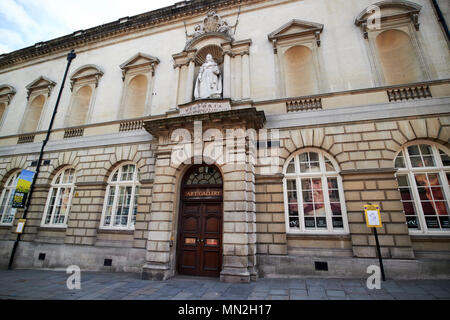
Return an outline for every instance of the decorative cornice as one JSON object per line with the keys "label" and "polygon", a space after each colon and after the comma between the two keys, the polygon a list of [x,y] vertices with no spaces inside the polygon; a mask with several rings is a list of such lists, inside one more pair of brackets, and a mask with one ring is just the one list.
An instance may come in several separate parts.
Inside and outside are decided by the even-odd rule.
{"label": "decorative cornice", "polygon": [[194,123],[194,121],[202,121],[206,123],[213,123],[220,119],[224,121],[228,120],[235,122],[242,120],[247,122],[256,129],[259,129],[263,127],[266,120],[264,111],[257,111],[256,108],[250,107],[252,108],[237,109],[226,111],[200,114],[185,116],[174,117],[162,119],[149,120],[144,122],[144,127],[152,136],[157,137],[172,128],[187,127]]}
{"label": "decorative cornice", "polygon": [[57,83],[43,76],[40,76],[40,77],[33,81],[33,82],[26,86],[27,92],[27,100],[29,100],[30,96],[33,91],[43,89],[47,89],[47,97],[50,97],[52,89],[56,84]]}
{"label": "decorative cornice", "polygon": [[[400,17],[409,17],[415,28],[418,32],[420,26],[419,19],[419,14],[421,10],[421,6],[415,3],[409,1],[395,0],[388,0],[375,3],[370,6],[366,8],[356,17],[355,21],[355,25],[359,27],[365,39],[368,39],[368,33],[370,28],[368,25],[368,21],[374,17],[374,13],[377,9],[379,12],[379,16],[380,22],[384,22],[393,19],[397,19]],[[384,12],[386,9],[387,13]]]}
{"label": "decorative cornice", "polygon": [[[296,19],[293,19],[268,35],[268,40],[271,42],[276,52],[276,46],[279,41],[284,39],[295,38],[299,38],[313,34],[316,41],[317,46],[320,46],[321,43],[320,39],[320,35],[323,30],[324,26],[323,24]],[[290,32],[285,32],[294,27],[298,28],[302,31]]]}
{"label": "decorative cornice", "polygon": [[13,86],[7,85],[0,85],[0,102],[5,102],[7,106],[9,105],[13,97],[16,93],[16,91]]}
{"label": "decorative cornice", "polygon": [[27,61],[34,58],[59,52],[64,52],[91,43],[96,42],[121,35],[131,32],[136,32],[149,28],[155,27],[183,18],[207,12],[212,9],[216,10],[227,7],[237,6],[265,1],[265,0],[192,0],[179,2],[173,5],[156,10],[130,17],[121,18],[113,22],[94,27],[86,30],[77,31],[69,35],[63,36],[49,41],[37,43],[35,45],[6,54],[0,55],[0,69],[8,66]]}

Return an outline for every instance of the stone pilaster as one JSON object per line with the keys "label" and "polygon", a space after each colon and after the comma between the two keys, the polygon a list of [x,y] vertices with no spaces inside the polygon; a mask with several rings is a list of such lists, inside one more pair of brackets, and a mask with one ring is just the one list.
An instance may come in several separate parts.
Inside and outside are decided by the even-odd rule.
{"label": "stone pilaster", "polygon": [[369,203],[380,206],[383,226],[377,230],[380,243],[382,256],[386,258],[401,259],[413,259],[414,255],[402,206],[394,169],[381,169],[377,170],[359,170],[345,171],[341,173],[343,179],[349,226],[353,248],[354,257],[371,258],[377,257],[375,241],[372,228],[367,228],[364,213],[364,205]]}
{"label": "stone pilaster", "polygon": [[173,275],[174,271],[170,267],[170,245],[174,206],[175,200],[175,187],[176,179],[175,174],[176,170],[170,166],[170,159],[171,153],[166,151],[162,152],[156,152],[155,173],[155,177],[153,187],[152,203],[149,222],[147,248],[146,263],[143,267],[142,277],[145,279],[160,280],[164,280]]}

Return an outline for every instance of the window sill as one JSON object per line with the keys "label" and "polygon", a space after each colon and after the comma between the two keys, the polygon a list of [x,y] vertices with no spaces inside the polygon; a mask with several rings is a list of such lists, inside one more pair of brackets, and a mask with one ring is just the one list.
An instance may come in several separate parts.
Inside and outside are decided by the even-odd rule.
{"label": "window sill", "polygon": [[128,234],[133,235],[135,231],[134,229],[97,229],[97,233],[104,234]]}
{"label": "window sill", "polygon": [[446,233],[444,234],[410,234],[411,240],[412,241],[417,240],[415,241],[432,242],[440,242],[440,241],[444,242],[448,242],[450,239],[450,233]]}
{"label": "window sill", "polygon": [[40,231],[66,231],[67,227],[68,226],[42,226],[42,225],[37,229]]}
{"label": "window sill", "polygon": [[12,226],[12,224],[8,225],[4,224],[1,224],[0,227],[0,229],[10,229]]}
{"label": "window sill", "polygon": [[335,233],[326,233],[328,234],[320,233],[287,233],[289,234],[286,234],[288,240],[309,240],[313,238],[315,239],[326,240],[351,240],[351,235],[347,233],[343,233],[339,234]]}

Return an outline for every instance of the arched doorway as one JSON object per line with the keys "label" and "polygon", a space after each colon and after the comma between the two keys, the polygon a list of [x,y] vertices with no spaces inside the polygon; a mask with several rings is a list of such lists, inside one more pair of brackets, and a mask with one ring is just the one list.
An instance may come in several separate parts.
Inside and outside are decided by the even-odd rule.
{"label": "arched doorway", "polygon": [[182,180],[180,202],[180,211],[178,227],[177,252],[177,269],[179,274],[193,275],[198,276],[219,276],[222,265],[222,236],[223,214],[223,180],[220,172],[215,166],[203,165],[195,165],[188,170]]}

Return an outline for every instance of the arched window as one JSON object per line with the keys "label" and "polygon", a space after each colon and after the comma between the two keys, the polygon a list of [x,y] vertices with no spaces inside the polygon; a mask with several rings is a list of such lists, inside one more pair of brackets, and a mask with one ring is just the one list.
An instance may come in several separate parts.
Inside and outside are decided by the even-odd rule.
{"label": "arched window", "polygon": [[286,220],[286,228],[289,233],[348,233],[347,219],[343,193],[342,180],[339,174],[338,164],[323,152],[313,149],[307,148],[287,159],[284,169],[284,175],[283,184],[285,208]]}
{"label": "arched window", "polygon": [[192,185],[222,185],[223,183],[221,174],[216,168],[209,166],[201,166],[193,170],[190,174],[185,181],[185,185],[191,186]]}
{"label": "arched window", "polygon": [[13,198],[17,182],[19,176],[21,171],[19,170],[12,173],[8,179],[3,190],[1,194],[0,201],[0,225],[12,225],[15,215],[16,209],[12,208]]}
{"label": "arched window", "polygon": [[416,56],[415,51],[410,39],[409,35],[404,32],[397,30],[385,30],[376,37],[376,44],[380,59],[381,64],[386,82],[387,85],[391,85],[409,83],[421,81],[422,77],[420,68],[420,64]]}
{"label": "arched window", "polygon": [[137,75],[132,79],[128,85],[125,107],[124,105],[124,119],[141,117],[145,115],[145,107],[147,95],[147,91],[148,83],[146,75]]}
{"label": "arched window", "polygon": [[450,232],[450,221],[449,217],[450,213],[450,153],[440,145],[425,142],[417,144],[409,144],[400,151],[395,160],[395,166],[398,170],[396,175],[398,183],[407,224],[411,233],[417,233]]}
{"label": "arched window", "polygon": [[68,168],[66,167],[58,172],[52,181],[41,225],[48,227],[66,227],[68,217],[70,210],[72,197],[74,192],[75,172],[74,168]]}
{"label": "arched window", "polygon": [[101,223],[102,228],[109,229],[133,229],[136,221],[137,206],[137,202],[139,191],[139,171],[134,163],[126,163],[117,168],[111,175],[108,181],[108,185],[105,196],[104,205]]}
{"label": "arched window", "polygon": [[44,95],[40,95],[36,97],[35,97],[30,104],[27,109],[26,114],[23,120],[22,130],[20,130],[24,133],[33,132],[37,131],[39,122],[41,115],[46,99]]}
{"label": "arched window", "polygon": [[286,80],[285,78],[286,86],[286,93],[287,97],[302,96],[310,95],[316,93],[316,78],[314,72],[314,63],[311,49],[305,46],[294,46],[287,50],[284,55]]}
{"label": "arched window", "polygon": [[86,124],[92,95],[92,88],[86,85],[79,89],[77,91],[73,99],[73,101],[68,119],[67,126],[71,127],[72,126],[80,126]]}

